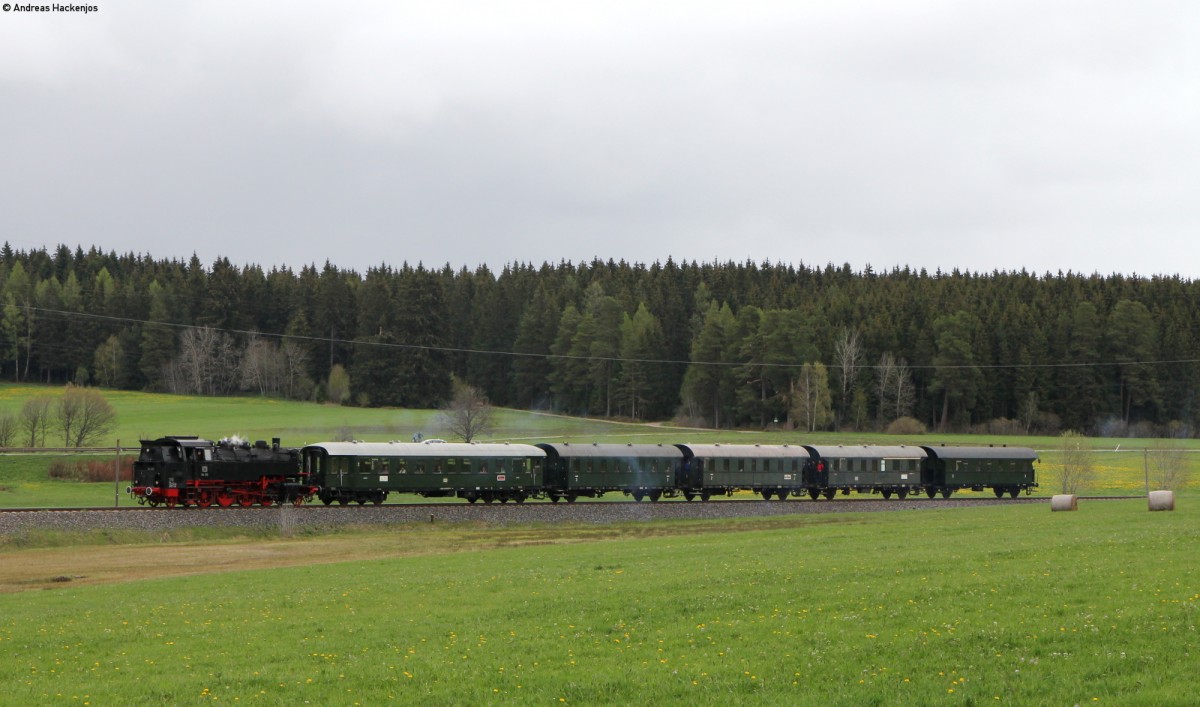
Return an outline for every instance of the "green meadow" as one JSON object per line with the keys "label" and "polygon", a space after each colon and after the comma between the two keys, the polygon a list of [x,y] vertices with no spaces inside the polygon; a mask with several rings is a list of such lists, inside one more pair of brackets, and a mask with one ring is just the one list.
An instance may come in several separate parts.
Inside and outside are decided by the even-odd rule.
{"label": "green meadow", "polygon": [[[231,572],[129,581],[106,585],[60,584],[58,588],[0,595],[0,678],[9,704],[635,704],[1186,704],[1194,702],[1200,567],[1189,560],[1200,537],[1200,516],[1190,501],[1172,513],[1148,513],[1144,500],[1085,502],[1075,513],[1051,513],[1045,505],[592,527],[398,527],[351,535],[371,552],[350,562]],[[287,541],[232,538],[205,544],[214,559],[233,553],[268,554]],[[117,558],[172,550],[160,537],[111,548]],[[2,561],[36,564],[46,549],[9,550]],[[347,541],[345,532],[298,541],[315,552],[323,543]]]}

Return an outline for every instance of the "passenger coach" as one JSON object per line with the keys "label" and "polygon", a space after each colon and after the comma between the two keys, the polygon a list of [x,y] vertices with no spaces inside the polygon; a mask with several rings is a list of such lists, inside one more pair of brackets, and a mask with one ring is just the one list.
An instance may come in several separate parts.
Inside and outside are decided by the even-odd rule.
{"label": "passenger coach", "polygon": [[303,470],[322,488],[317,497],[328,506],[335,501],[343,505],[353,502],[381,504],[390,492],[417,494],[426,497],[460,497],[472,503],[482,499],[485,503],[514,501],[520,503],[529,498],[539,496],[543,482],[543,463],[546,453],[532,445],[512,444],[451,443],[428,441],[420,443],[369,443],[353,442],[316,444],[302,448]]}
{"label": "passenger coach", "polygon": [[980,492],[989,486],[998,498],[1007,493],[1015,499],[1023,489],[1027,494],[1036,487],[1034,463],[1040,460],[1035,450],[1021,447],[963,447],[927,446],[923,448],[928,455],[924,481],[926,492],[931,499],[938,492],[948,498],[954,490],[969,489]]}
{"label": "passenger coach", "polygon": [[544,443],[536,446],[546,453],[545,478],[546,494],[554,502],[564,499],[572,503],[579,497],[598,497],[607,492],[623,492],[638,501],[648,498],[652,502],[664,497],[676,496],[676,479],[684,455],[676,446],[657,444],[596,444]]}
{"label": "passenger coach", "polygon": [[848,494],[852,491],[863,493],[881,493],[886,500],[894,494],[903,499],[911,492],[917,492],[922,484],[922,470],[928,454],[922,447],[896,446],[825,446],[805,445],[811,457],[807,471],[806,485],[813,501],[820,495],[831,500],[837,492]]}
{"label": "passenger coach", "polygon": [[786,445],[732,445],[710,444],[678,444],[685,457],[678,484],[685,498],[689,501],[698,496],[706,502],[713,495],[731,496],[736,490],[745,489],[761,494],[765,501],[774,496],[783,501],[790,495],[802,495],[804,486],[802,473],[809,456],[805,448]]}

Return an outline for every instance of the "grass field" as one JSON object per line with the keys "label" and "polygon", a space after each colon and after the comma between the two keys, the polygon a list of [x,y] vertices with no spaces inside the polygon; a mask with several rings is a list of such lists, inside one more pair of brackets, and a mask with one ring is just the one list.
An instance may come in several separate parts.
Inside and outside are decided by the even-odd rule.
{"label": "grass field", "polygon": [[[83,576],[103,566],[109,585],[56,584],[57,589],[0,595],[0,677],[9,703],[460,704],[1106,704],[1190,704],[1194,698],[1200,567],[1187,560],[1200,537],[1200,517],[1190,502],[1173,513],[1147,513],[1144,501],[1086,502],[1077,513],[1050,513],[1046,505],[603,527],[433,528],[426,526],[285,540],[238,539],[0,551],[0,567],[59,573],[64,556]],[[149,579],[144,571],[123,575],[123,559],[157,554],[164,574],[203,571],[205,553],[211,564],[272,568]],[[202,558],[188,566],[176,553]]]}
{"label": "grass field", "polygon": [[[439,421],[436,410],[366,409],[257,398],[205,398],[121,391],[103,391],[118,413],[118,427],[99,444],[133,446],[140,439],[175,434],[190,434],[216,439],[235,434],[251,440],[280,437],[286,446],[348,438],[377,441],[395,439],[407,441],[418,431],[428,437],[448,436]],[[512,410],[501,410],[489,439],[500,441],[546,441],[670,443],[705,442],[780,444],[990,444],[1033,447],[1041,452],[1039,470],[1040,494],[1047,495],[1058,490],[1058,439],[1050,437],[985,437],[930,434],[913,437],[896,437],[879,434],[802,433],[777,431],[714,431],[673,428],[668,426],[604,421]],[[0,456],[0,507],[85,506],[127,504],[121,483],[114,498],[113,485],[47,481],[49,458]],[[1095,494],[1134,495],[1145,492],[1144,449],[1163,446],[1162,440],[1133,439],[1088,441],[1096,451],[1096,478],[1084,491]],[[0,384],[0,414],[15,414],[27,398],[37,395],[59,395],[62,389],[43,386]],[[1200,439],[1180,442],[1188,451],[1189,476],[1200,479]]]}

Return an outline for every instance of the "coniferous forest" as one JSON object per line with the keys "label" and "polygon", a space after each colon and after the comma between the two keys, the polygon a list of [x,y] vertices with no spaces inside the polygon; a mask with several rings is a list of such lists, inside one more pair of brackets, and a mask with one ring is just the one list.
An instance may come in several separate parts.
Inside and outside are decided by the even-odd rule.
{"label": "coniferous forest", "polygon": [[719,427],[881,430],[907,417],[932,429],[1051,434],[1070,428],[1097,435],[1194,435],[1200,416],[1196,395],[1200,378],[1200,284],[1183,278],[1014,272],[969,273],[903,268],[885,272],[775,263],[604,262],[508,265],[502,271],[384,265],[359,273],[328,262],[299,269],[234,265],[226,257],[209,264],[65,247],[23,252],[5,245],[0,253],[0,374],[6,380],[215,395],[256,394],[374,406],[436,407],[450,397],[454,378],[478,387],[495,405],[647,420],[672,418]]}

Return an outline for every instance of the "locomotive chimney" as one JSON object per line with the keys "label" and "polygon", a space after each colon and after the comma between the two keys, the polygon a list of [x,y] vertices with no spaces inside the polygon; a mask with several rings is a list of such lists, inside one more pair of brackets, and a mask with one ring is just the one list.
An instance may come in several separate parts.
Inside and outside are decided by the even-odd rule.
{"label": "locomotive chimney", "polygon": [[272,450],[278,453],[280,446],[280,438],[272,438]]}

